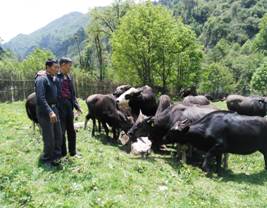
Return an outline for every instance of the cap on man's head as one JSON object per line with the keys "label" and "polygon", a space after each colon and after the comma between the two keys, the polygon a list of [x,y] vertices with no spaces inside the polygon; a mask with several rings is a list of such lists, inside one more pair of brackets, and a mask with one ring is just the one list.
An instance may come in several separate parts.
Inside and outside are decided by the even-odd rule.
{"label": "cap on man's head", "polygon": [[68,64],[73,62],[72,61],[70,58],[66,57],[62,57],[59,62],[60,65],[64,64]]}
{"label": "cap on man's head", "polygon": [[58,61],[53,59],[48,59],[45,63],[45,67],[48,68],[46,67],[50,67],[54,64],[58,64]]}

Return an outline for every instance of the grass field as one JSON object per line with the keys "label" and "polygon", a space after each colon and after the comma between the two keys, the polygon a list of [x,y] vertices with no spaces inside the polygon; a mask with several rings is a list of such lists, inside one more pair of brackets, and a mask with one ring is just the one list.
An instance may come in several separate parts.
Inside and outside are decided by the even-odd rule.
{"label": "grass field", "polygon": [[[179,163],[171,156],[164,156],[153,154],[146,160],[125,153],[120,146],[110,143],[108,138],[102,135],[92,138],[88,131],[80,130],[78,134],[78,150],[82,153],[82,158],[78,159],[67,158],[61,170],[55,169],[48,169],[38,165],[38,158],[42,148],[41,138],[38,134],[34,135],[31,127],[31,122],[27,119],[23,102],[17,102],[10,104],[0,104],[0,207],[102,207],[143,208],[202,207],[230,207],[267,207],[267,174],[264,170],[263,156],[258,153],[247,156],[230,155],[229,162],[229,169],[220,176],[207,177],[199,168]],[[224,108],[224,103],[216,103],[220,107]]]}

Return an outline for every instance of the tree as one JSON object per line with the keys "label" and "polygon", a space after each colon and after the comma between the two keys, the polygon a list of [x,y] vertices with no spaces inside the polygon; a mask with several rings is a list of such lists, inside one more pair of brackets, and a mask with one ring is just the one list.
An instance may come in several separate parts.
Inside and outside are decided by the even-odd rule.
{"label": "tree", "polygon": [[267,52],[267,13],[262,19],[259,26],[260,27],[260,31],[259,32],[256,36],[255,40],[254,44],[255,43],[256,48],[262,51]]}
{"label": "tree", "polygon": [[46,50],[36,48],[32,53],[27,56],[25,60],[24,59],[20,65],[20,73],[27,79],[32,79],[34,78],[34,74],[38,71],[44,69],[45,65],[45,61],[50,58],[54,58],[53,52]]}
{"label": "tree", "polygon": [[252,77],[251,82],[251,86],[252,90],[253,90],[261,94],[266,96],[267,94],[267,62],[265,59],[265,61],[255,72]]}
{"label": "tree", "polygon": [[113,34],[112,39],[112,65],[116,78],[121,81],[128,82],[132,84],[146,84],[161,87],[164,92],[169,87],[176,87],[180,88],[184,85],[190,84],[196,80],[196,75],[200,68],[200,63],[202,56],[202,52],[201,48],[196,42],[196,38],[194,32],[188,27],[183,24],[180,20],[176,21],[167,9],[161,6],[155,5],[148,1],[146,3],[138,4],[133,8],[121,19],[121,23],[118,28]]}
{"label": "tree", "polygon": [[202,80],[200,84],[200,88],[199,90],[204,93],[209,93],[213,96],[216,97],[222,93],[229,93],[233,91],[234,89],[234,82],[233,77],[229,69],[224,66],[219,64],[220,63],[211,63],[213,64],[209,65],[207,69],[203,72],[202,76]]}
{"label": "tree", "polygon": [[84,53],[85,65],[90,69],[99,68],[99,79],[102,80],[106,77],[106,68],[109,64],[111,49],[109,40],[112,34],[116,29],[120,22],[121,17],[123,17],[126,13],[133,3],[128,0],[115,0],[112,5],[104,8],[95,8],[90,12],[91,22],[88,27],[88,38],[86,47]]}

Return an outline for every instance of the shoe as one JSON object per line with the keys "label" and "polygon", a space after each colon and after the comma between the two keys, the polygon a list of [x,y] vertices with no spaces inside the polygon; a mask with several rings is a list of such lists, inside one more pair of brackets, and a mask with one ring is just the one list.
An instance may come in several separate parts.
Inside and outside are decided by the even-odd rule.
{"label": "shoe", "polygon": [[79,153],[74,153],[76,154],[70,153],[70,156],[73,157],[77,158],[81,158],[83,156]]}

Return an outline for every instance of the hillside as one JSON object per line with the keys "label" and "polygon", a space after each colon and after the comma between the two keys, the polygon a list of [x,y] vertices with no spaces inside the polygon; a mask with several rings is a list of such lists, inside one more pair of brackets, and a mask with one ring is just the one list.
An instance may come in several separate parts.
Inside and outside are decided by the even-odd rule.
{"label": "hillside", "polygon": [[260,20],[267,11],[267,0],[194,0],[159,0],[158,2],[172,10],[175,16],[182,16],[185,23],[191,26],[207,48],[211,48],[215,46],[219,40],[223,38],[231,42],[243,44],[248,40],[253,38],[258,33],[259,29],[258,27]]}
{"label": "hillside", "polygon": [[46,49],[50,49],[56,56],[72,55],[73,51],[72,48],[75,47],[75,41],[74,36],[78,35],[80,43],[85,39],[85,34],[84,29],[88,23],[89,19],[88,15],[77,12],[73,12],[55,20],[44,27],[28,35],[20,34],[2,46],[5,48],[10,49],[17,55],[21,58],[25,57],[37,47]]}

